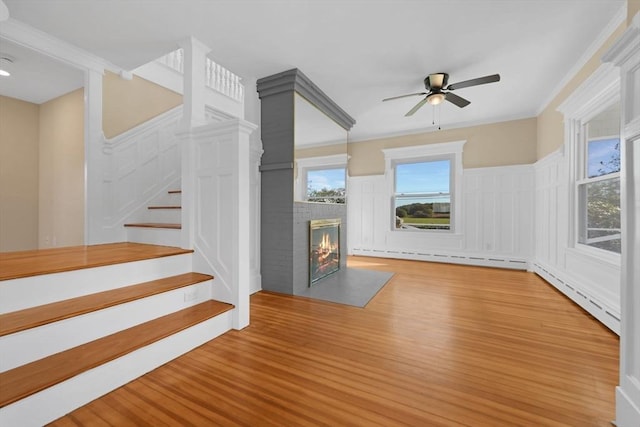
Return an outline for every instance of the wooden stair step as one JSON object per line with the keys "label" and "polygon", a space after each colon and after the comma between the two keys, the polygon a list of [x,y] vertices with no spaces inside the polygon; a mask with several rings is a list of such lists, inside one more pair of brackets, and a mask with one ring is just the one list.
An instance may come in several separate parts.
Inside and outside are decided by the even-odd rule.
{"label": "wooden stair step", "polygon": [[111,290],[43,305],[0,315],[0,336],[6,335],[54,322],[136,300],[205,281],[214,278],[209,275],[198,273],[186,273],[183,274],[146,282]]}
{"label": "wooden stair step", "polygon": [[163,209],[181,209],[181,206],[168,205],[166,206],[148,206],[148,209],[152,210]]}
{"label": "wooden stair step", "polygon": [[0,281],[25,277],[117,264],[183,254],[192,253],[193,250],[174,247],[125,242],[119,243],[34,250],[11,252],[0,252]]}
{"label": "wooden stair step", "polygon": [[71,378],[81,373],[111,361],[225,312],[232,309],[233,305],[211,300],[159,318],[59,353],[44,358],[0,374],[0,408]]}
{"label": "wooden stair step", "polygon": [[153,228],[176,229],[181,229],[181,224],[177,223],[130,223],[128,224],[124,224],[125,227],[132,227]]}

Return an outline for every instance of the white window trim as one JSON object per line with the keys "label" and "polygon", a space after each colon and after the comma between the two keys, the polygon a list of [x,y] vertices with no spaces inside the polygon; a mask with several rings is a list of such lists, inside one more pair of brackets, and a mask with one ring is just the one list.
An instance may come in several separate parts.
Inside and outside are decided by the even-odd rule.
{"label": "white window trim", "polygon": [[341,154],[304,158],[296,159],[297,176],[295,180],[294,190],[295,196],[294,200],[301,201],[306,201],[307,175],[308,170],[320,169],[345,168],[345,189],[346,189],[348,174],[348,170],[347,166],[349,156],[346,154]]}
{"label": "white window trim", "polygon": [[[396,148],[383,149],[385,160],[385,177],[389,198],[389,208],[391,216],[390,226],[392,231],[407,233],[439,233],[462,234],[462,183],[463,171],[462,158],[463,148],[467,140],[449,142]],[[447,157],[452,159],[451,163],[452,171],[452,180],[450,188],[451,198],[451,217],[450,230],[421,230],[417,231],[407,230],[396,230],[395,225],[395,215],[393,203],[395,192],[395,178],[394,167],[396,163],[405,162],[439,160]]]}
{"label": "white window trim", "polygon": [[[569,190],[571,203],[569,203],[569,221],[568,246],[571,250],[575,250],[619,266],[621,259],[620,254],[592,247],[578,242],[579,231],[578,210],[579,202],[578,185],[585,182],[586,171],[584,169],[586,164],[584,147],[579,146],[584,143],[583,125],[616,102],[620,102],[620,73],[612,64],[607,63],[602,65],[573,92],[557,109],[564,115],[565,129],[565,148],[568,152]],[[609,174],[606,178],[612,178],[614,174]]]}

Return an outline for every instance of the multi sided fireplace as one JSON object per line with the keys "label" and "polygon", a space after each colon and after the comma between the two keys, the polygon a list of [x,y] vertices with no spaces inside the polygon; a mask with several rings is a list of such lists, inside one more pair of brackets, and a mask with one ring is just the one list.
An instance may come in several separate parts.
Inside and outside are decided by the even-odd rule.
{"label": "multi sided fireplace", "polygon": [[309,264],[310,282],[310,286],[314,284],[321,279],[339,270],[340,268],[340,229],[341,219],[310,220],[310,260]]}

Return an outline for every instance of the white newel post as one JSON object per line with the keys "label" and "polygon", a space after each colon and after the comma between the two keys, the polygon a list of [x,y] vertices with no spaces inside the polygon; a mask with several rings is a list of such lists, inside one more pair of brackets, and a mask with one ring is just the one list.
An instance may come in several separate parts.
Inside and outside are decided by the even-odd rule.
{"label": "white newel post", "polygon": [[251,223],[253,202],[252,197],[252,168],[257,166],[252,160],[250,135],[258,126],[242,119],[234,119],[226,121],[208,124],[178,134],[183,142],[191,148],[190,168],[183,170],[183,178],[193,183],[193,267],[195,271],[212,274],[215,278],[211,298],[234,304],[233,328],[241,329],[249,325],[249,301],[251,278]]}
{"label": "white newel post", "polygon": [[181,224],[182,222],[181,244],[182,248],[193,248],[194,240],[194,175],[190,173],[194,167],[194,152],[193,141],[189,134],[189,130],[206,124],[205,105],[205,97],[204,93],[206,73],[205,67],[207,54],[211,49],[193,37],[189,37],[178,44],[184,51],[183,90],[183,115],[178,136],[181,143],[182,197]]}
{"label": "white newel post", "polygon": [[103,151],[104,135],[102,125],[103,77],[103,72],[88,68],[85,72],[84,101],[84,117],[85,178],[85,244],[99,244],[109,240],[104,234],[104,225],[103,221],[105,204],[104,199],[105,195],[103,183],[105,171],[105,161]]}
{"label": "white newel post", "polygon": [[622,37],[610,49],[602,59],[606,62],[610,62],[620,67],[622,111],[621,118],[621,208],[622,230],[621,300],[620,369],[620,383],[616,390],[616,422],[619,427],[640,427],[640,233],[640,13],[637,13]]}
{"label": "white newel post", "polygon": [[199,126],[206,124],[205,107],[205,94],[204,90],[206,83],[206,55],[210,52],[210,48],[193,37],[189,37],[178,44],[184,51],[184,75],[183,100],[184,105],[182,126],[184,129]]}

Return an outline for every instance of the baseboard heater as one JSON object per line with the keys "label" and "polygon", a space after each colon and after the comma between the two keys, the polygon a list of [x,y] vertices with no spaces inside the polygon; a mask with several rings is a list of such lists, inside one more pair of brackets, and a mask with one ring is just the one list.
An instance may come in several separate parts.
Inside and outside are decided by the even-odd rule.
{"label": "baseboard heater", "polygon": [[597,298],[591,295],[575,283],[571,283],[565,278],[561,278],[559,274],[555,274],[544,266],[538,263],[533,263],[533,271],[577,304],[603,324],[617,334],[620,335],[620,315]]}
{"label": "baseboard heater", "polygon": [[350,253],[354,255],[371,256],[393,258],[414,260],[440,262],[458,264],[482,266],[524,270],[529,270],[529,262],[523,259],[496,257],[484,257],[475,255],[461,254],[433,253],[372,249],[352,248]]}

